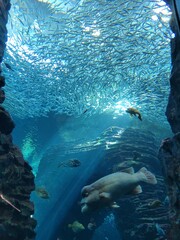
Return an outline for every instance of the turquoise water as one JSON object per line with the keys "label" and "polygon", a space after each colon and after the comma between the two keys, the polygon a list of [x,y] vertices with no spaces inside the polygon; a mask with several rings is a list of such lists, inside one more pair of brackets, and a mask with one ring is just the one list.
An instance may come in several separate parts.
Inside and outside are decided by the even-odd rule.
{"label": "turquoise water", "polygon": [[[110,115],[98,115],[88,118],[84,115],[80,118],[51,115],[47,118],[16,120],[17,125],[13,136],[14,142],[20,146],[29,163],[33,167],[33,171],[36,176],[35,182],[37,187],[43,187],[48,191],[49,199],[43,199],[37,196],[35,192],[32,193],[32,199],[35,204],[35,212],[34,216],[38,221],[37,230],[37,239],[56,239],[56,237],[62,237],[59,239],[71,239],[75,237],[80,240],[85,238],[94,240],[103,239],[118,240],[121,232],[119,229],[133,231],[130,227],[132,221],[136,218],[135,226],[146,224],[150,224],[150,229],[154,231],[153,235],[147,231],[150,237],[156,237],[155,223],[159,223],[166,231],[167,219],[167,206],[163,205],[159,208],[149,209],[148,204],[159,198],[162,203],[167,194],[162,181],[161,167],[157,157],[157,152],[162,138],[170,135],[170,131],[163,129],[159,129],[156,125],[151,126],[151,132],[143,125],[147,125],[141,121],[136,117],[131,118],[129,115],[115,119]],[[105,175],[112,173],[117,164],[122,164],[120,170],[128,167],[133,166],[136,171],[142,167],[146,167],[159,177],[157,186],[150,188],[143,185],[144,195],[140,196],[140,199],[135,197],[119,201],[120,209],[118,215],[118,219],[128,220],[130,225],[117,228],[113,221],[107,223],[106,217],[115,213],[113,209],[106,209],[89,216],[82,215],[79,203],[81,199],[81,188]],[[67,225],[77,220],[85,226],[86,230],[81,235],[73,234]],[[65,167],[59,167],[61,163],[69,161],[71,159],[77,159],[82,163],[78,168]],[[97,226],[92,232],[87,229],[88,224],[92,217],[95,219]],[[134,152],[137,152],[140,157],[134,158]],[[125,217],[132,213],[131,219]],[[130,133],[126,132],[130,129]]]}
{"label": "turquoise water", "polygon": [[[162,180],[161,168],[155,155],[162,139],[172,135],[165,116],[165,111],[169,93],[169,78],[171,69],[170,52],[170,39],[174,37],[169,27],[171,12],[164,2],[159,0],[112,1],[104,0],[95,1],[85,0],[63,1],[11,0],[12,5],[9,16],[8,31],[8,40],[4,60],[2,64],[4,74],[6,78],[6,100],[4,105],[11,114],[16,123],[16,128],[13,134],[14,141],[21,149],[25,158],[34,169],[36,186],[42,186],[48,191],[50,198],[47,200],[39,198],[36,193],[32,193],[32,199],[35,204],[35,217],[38,222],[37,229],[37,240],[45,239],[50,240],[58,239],[62,240],[107,239],[112,240],[121,239],[121,233],[129,230],[129,239],[133,239],[134,235],[142,226],[141,234],[144,230],[144,224],[148,224],[148,230],[153,234],[151,239],[166,239],[156,236],[155,223],[159,224],[167,231],[165,226],[169,223],[153,219],[154,213],[162,217],[165,212],[164,208],[153,210],[151,220],[146,218],[148,214],[146,210],[148,202],[158,198],[163,201],[167,194],[160,184],[154,189],[147,189],[141,199],[130,199],[125,205],[125,210],[129,213],[128,206],[135,202],[137,214],[137,224],[136,229],[132,228],[130,221],[126,230],[119,219],[122,211],[123,217],[127,216],[120,205],[120,214],[109,210],[95,215],[96,227],[92,232],[87,229],[90,218],[82,216],[79,204],[81,187],[113,171],[113,167],[119,162],[127,167],[132,166],[137,170],[141,167],[145,166],[149,168]],[[74,234],[67,225],[78,219],[86,227],[84,233]],[[79,159],[81,163],[80,167],[75,168],[67,167],[59,167],[59,163],[66,162],[71,159]],[[125,110],[129,107],[135,107],[142,113],[142,122],[136,116],[131,117]],[[133,151],[137,151],[140,157],[134,160]],[[128,149],[125,153],[118,150],[122,149]],[[150,153],[145,152],[146,148],[150,148]],[[5,62],[10,65],[11,69],[7,68]],[[112,163],[106,161],[112,157]],[[127,136],[122,143],[122,136]],[[122,227],[116,226],[119,221]],[[112,227],[107,230],[107,224]],[[132,132],[126,133],[129,128]]]}

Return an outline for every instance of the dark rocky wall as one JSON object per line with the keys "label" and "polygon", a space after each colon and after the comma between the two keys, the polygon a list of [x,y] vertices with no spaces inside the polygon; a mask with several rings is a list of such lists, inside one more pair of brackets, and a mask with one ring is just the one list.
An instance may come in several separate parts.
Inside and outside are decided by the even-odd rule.
{"label": "dark rocky wall", "polygon": [[171,240],[179,240],[180,238],[180,133],[176,133],[172,139],[168,138],[164,140],[160,149],[159,154],[159,159],[161,160],[164,172],[165,179],[168,191],[168,194],[170,198],[170,208],[169,215],[171,223],[171,228],[168,234],[168,239]]}
{"label": "dark rocky wall", "polygon": [[[13,143],[11,135],[13,128],[14,130],[15,125],[9,114],[1,105],[5,99],[5,93],[3,89],[5,85],[5,79],[2,75],[2,72],[0,68],[0,240],[30,240],[35,238],[35,234],[34,229],[36,225],[36,221],[31,217],[34,213],[34,208],[33,204],[30,200],[31,191],[33,191],[35,187],[34,181],[34,177],[32,173],[32,169],[24,159],[20,151]],[[0,62],[2,62],[3,57],[5,48],[5,44],[7,40],[7,32],[6,25],[8,18],[8,11],[10,8],[10,0],[2,0],[0,3]]]}
{"label": "dark rocky wall", "polygon": [[165,180],[170,200],[170,208],[171,208],[169,216],[171,221],[171,228],[168,236],[168,240],[176,240],[180,239],[180,36],[180,32],[178,28],[178,24],[177,17],[174,10],[173,4],[173,0],[167,0],[172,10],[172,15],[171,19],[170,26],[172,30],[175,34],[175,38],[171,39],[171,47],[172,69],[170,79],[170,90],[169,99],[166,111],[166,115],[171,127],[173,133],[175,134],[173,138],[168,138],[163,141],[159,151],[159,158],[162,164],[164,175]]}
{"label": "dark rocky wall", "polygon": [[172,65],[172,69],[170,79],[170,93],[168,103],[166,110],[166,115],[169,122],[172,130],[174,134],[175,133],[180,132],[180,36],[178,36],[176,26],[175,28],[175,23],[173,18],[172,17],[171,24],[171,29],[176,33],[176,37],[171,40],[171,49]]}

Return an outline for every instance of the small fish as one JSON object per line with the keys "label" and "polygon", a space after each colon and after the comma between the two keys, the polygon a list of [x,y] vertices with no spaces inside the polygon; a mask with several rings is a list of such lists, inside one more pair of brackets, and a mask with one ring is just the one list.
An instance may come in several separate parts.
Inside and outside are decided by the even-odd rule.
{"label": "small fish", "polygon": [[87,227],[91,232],[96,226],[96,224],[94,223],[90,223],[92,222],[88,223]]}
{"label": "small fish", "polygon": [[163,203],[165,206],[169,206],[170,205],[170,201],[169,196],[166,196],[163,202]]}
{"label": "small fish", "polygon": [[158,236],[165,236],[166,235],[165,232],[157,222],[155,225]]}
{"label": "small fish", "polygon": [[9,70],[14,71],[11,66],[7,63],[4,63],[5,65]]}
{"label": "small fish", "polygon": [[89,109],[85,109],[83,112],[84,115],[88,110]]}
{"label": "small fish", "polygon": [[112,172],[114,173],[120,171],[122,171],[123,168],[128,168],[132,166],[133,165],[138,165],[138,163],[137,162],[132,160],[127,160],[129,161],[124,161],[121,163],[120,163],[113,165]]}
{"label": "small fish", "polygon": [[63,162],[58,165],[58,167],[69,167],[73,168],[78,167],[82,164],[81,163],[78,159],[71,159],[67,161],[65,161]]}
{"label": "small fish", "polygon": [[90,231],[94,230],[95,227],[96,229],[96,223],[94,219],[95,218],[91,218],[89,223],[88,223],[87,227]]}
{"label": "small fish", "polygon": [[81,222],[75,221],[71,224],[68,224],[68,227],[71,228],[74,233],[78,233],[86,229],[85,228],[83,225],[84,224],[79,223]]}
{"label": "small fish", "polygon": [[135,115],[138,115],[138,118],[142,121],[141,113],[136,109],[134,108],[129,108],[125,111],[128,113],[130,113],[131,117],[133,115],[137,116]]}
{"label": "small fish", "polygon": [[37,187],[35,190],[36,194],[41,198],[45,199],[49,199],[49,195],[47,191],[44,187]]}
{"label": "small fish", "polygon": [[136,161],[137,159],[141,157],[141,153],[134,151],[133,154],[133,160]]}
{"label": "small fish", "polygon": [[120,168],[127,168],[134,164],[134,165],[138,164],[136,161],[132,160],[127,160],[129,161],[125,161],[121,163],[117,164],[117,168],[119,169]]}
{"label": "small fish", "polygon": [[148,203],[148,207],[151,208],[156,208],[162,205],[162,202],[158,199],[154,200],[152,202]]}

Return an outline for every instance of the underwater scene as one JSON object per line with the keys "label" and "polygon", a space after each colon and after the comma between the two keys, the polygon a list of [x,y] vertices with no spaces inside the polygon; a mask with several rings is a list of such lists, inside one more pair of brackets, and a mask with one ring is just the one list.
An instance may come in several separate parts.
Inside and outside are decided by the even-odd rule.
{"label": "underwater scene", "polygon": [[10,113],[16,125],[12,135],[13,141],[21,150],[25,159],[29,164],[35,177],[35,189],[31,195],[31,200],[34,204],[35,212],[31,217],[37,220],[35,240],[165,240],[170,227],[169,216],[169,200],[163,176],[162,165],[158,157],[159,148],[163,139],[172,136],[171,130],[166,118],[165,113],[170,90],[169,81],[171,70],[171,59],[170,40],[175,37],[169,26],[171,11],[164,1],[158,0],[11,0],[11,7],[7,26],[8,36],[4,58],[2,64],[3,73],[6,78],[6,99],[3,105]]}

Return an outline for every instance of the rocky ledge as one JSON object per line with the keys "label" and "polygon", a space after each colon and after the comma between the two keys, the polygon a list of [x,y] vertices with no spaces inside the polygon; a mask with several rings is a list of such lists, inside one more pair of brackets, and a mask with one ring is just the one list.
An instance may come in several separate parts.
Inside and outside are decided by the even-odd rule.
{"label": "rocky ledge", "polygon": [[[14,130],[15,125],[9,113],[0,105],[0,240],[31,240],[35,238],[35,233],[34,229],[36,225],[36,222],[33,218],[34,210],[34,206],[30,199],[31,190],[32,192],[35,187],[34,180],[34,176],[32,173],[32,169],[24,159],[19,149],[13,143],[11,135],[13,128]],[[8,11],[10,8],[10,0],[1,0],[0,3],[0,12],[1,10],[0,19],[1,26],[0,31],[0,64],[2,61],[5,47],[5,43],[7,39],[7,31],[6,26],[8,15]],[[3,89],[2,89],[5,85],[5,78],[1,74],[1,67],[0,70],[0,104],[4,103],[5,97],[5,93]]]}
{"label": "rocky ledge", "polygon": [[171,228],[169,233],[168,240],[176,240],[180,239],[180,28],[178,31],[178,22],[175,13],[173,5],[173,1],[169,0],[166,0],[172,10],[172,15],[170,24],[171,30],[175,33],[175,37],[171,41],[171,49],[172,69],[170,79],[170,91],[168,103],[166,111],[166,115],[171,127],[173,133],[175,134],[173,138],[168,138],[163,141],[159,151],[159,158],[162,164],[163,168],[164,176],[166,183],[167,188],[170,201],[170,210],[169,215],[171,222]]}
{"label": "rocky ledge", "polygon": [[180,133],[176,133],[173,138],[168,138],[163,141],[159,153],[159,158],[161,161],[163,167],[163,171],[167,187],[167,189],[170,201],[170,210],[169,215],[171,222],[171,228],[169,234],[168,239],[173,240],[179,240],[180,238]]}
{"label": "rocky ledge", "polygon": [[[36,225],[36,221],[33,219],[34,209],[33,203],[30,200],[30,193],[34,190],[35,186],[34,181],[34,176],[32,173],[32,169],[24,159],[19,149],[13,144],[12,140],[11,133],[15,126],[14,122],[8,112],[0,105],[0,213],[0,240],[30,240],[35,238],[35,234],[34,229]],[[4,92],[0,87],[0,97],[2,95],[4,96]],[[3,96],[1,103],[3,101]]]}

